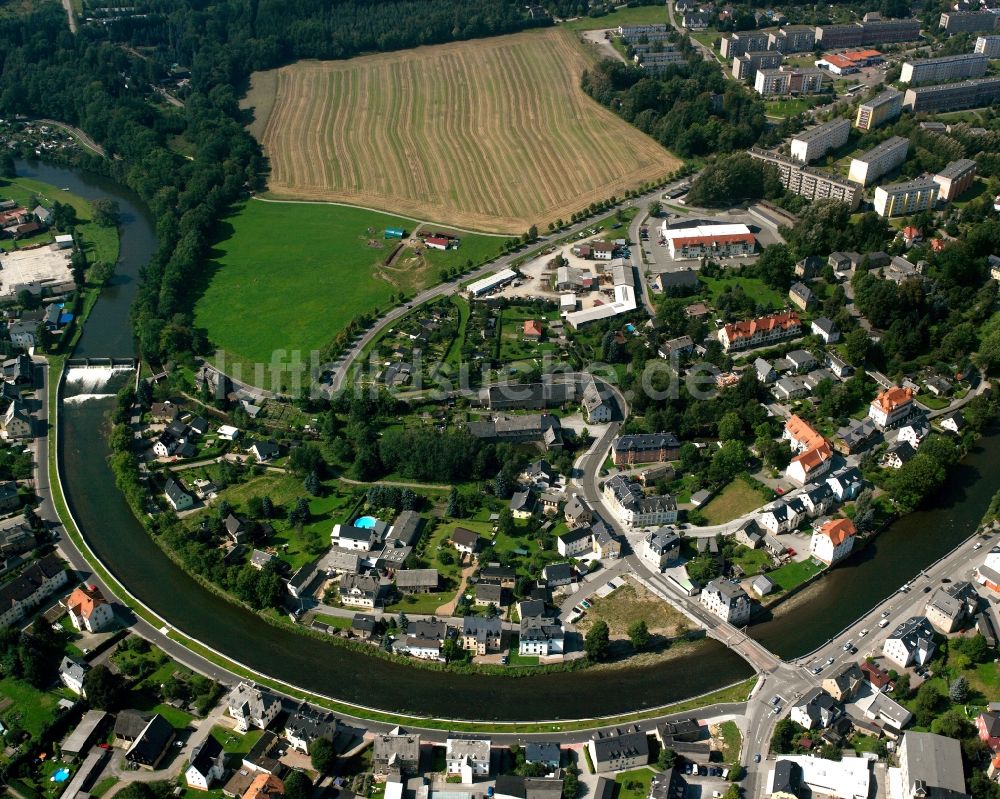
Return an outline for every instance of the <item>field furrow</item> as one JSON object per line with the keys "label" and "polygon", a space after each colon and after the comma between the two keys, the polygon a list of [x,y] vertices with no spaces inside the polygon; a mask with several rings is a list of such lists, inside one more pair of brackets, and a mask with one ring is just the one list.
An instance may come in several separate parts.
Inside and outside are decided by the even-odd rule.
{"label": "field furrow", "polygon": [[271,164],[270,189],[275,196],[354,203],[481,230],[520,233],[532,224],[544,225],[596,201],[675,170],[680,160],[582,93],[578,79],[591,58],[570,30],[551,29],[332,62],[303,62],[253,77],[261,102],[254,125]]}

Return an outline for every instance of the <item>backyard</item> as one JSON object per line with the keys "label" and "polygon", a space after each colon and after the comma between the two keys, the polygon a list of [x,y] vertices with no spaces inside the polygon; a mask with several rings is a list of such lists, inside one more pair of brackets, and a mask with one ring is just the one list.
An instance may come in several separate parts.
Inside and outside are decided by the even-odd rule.
{"label": "backyard", "polygon": [[713,525],[726,523],[762,506],[766,501],[759,490],[743,479],[737,478],[728,484],[719,493],[700,509],[700,513],[705,517],[707,524]]}
{"label": "backyard", "polygon": [[699,276],[699,280],[707,286],[711,295],[711,303],[717,304],[719,296],[725,291],[739,287],[751,299],[758,304],[775,309],[784,307],[784,298],[781,293],[769,287],[761,279],[746,277],[728,276],[724,278],[714,278]]}
{"label": "backyard", "polygon": [[820,572],[825,567],[820,563],[811,558],[801,561],[790,561],[766,575],[783,591],[791,590]]}
{"label": "backyard", "polygon": [[620,773],[616,775],[615,780],[619,787],[617,799],[647,799],[654,772],[648,767]]}

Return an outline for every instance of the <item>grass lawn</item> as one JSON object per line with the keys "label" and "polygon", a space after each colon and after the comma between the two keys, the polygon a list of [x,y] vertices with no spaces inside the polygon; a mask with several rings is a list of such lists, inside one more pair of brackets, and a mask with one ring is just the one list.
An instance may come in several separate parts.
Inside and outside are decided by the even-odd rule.
{"label": "grass lawn", "polygon": [[804,582],[823,569],[823,565],[810,558],[800,562],[792,561],[767,574],[769,578],[777,584],[782,591],[788,591]]}
{"label": "grass lawn", "polygon": [[673,636],[689,628],[686,617],[667,603],[661,600],[643,587],[638,586],[628,579],[625,584],[607,596],[590,599],[591,607],[587,609],[586,614],[576,625],[584,634],[595,621],[604,620],[608,625],[612,639],[626,639],[628,627],[633,623],[641,620],[645,622],[651,634]]}
{"label": "grass lawn", "polygon": [[813,104],[808,100],[799,98],[799,99],[780,100],[770,101],[765,103],[765,114],[769,116],[784,117],[791,117],[803,113],[811,108]]}
{"label": "grass lawn", "polygon": [[406,595],[400,600],[390,605],[386,606],[385,610],[390,613],[423,614],[432,614],[436,613],[437,608],[453,599],[456,591],[452,591],[434,592]]}
{"label": "grass lawn", "polygon": [[751,549],[748,547],[742,547],[740,551],[729,560],[735,565],[740,565],[745,575],[755,575],[760,573],[771,563],[771,559],[767,552],[763,549]]}
{"label": "grass lawn", "polygon": [[[324,486],[326,493],[321,497],[309,497],[310,521],[300,529],[290,527],[285,518],[288,509],[300,497],[307,497],[301,480],[293,475],[268,472],[241,483],[231,485],[219,493],[239,512],[245,511],[247,501],[254,496],[270,496],[275,507],[275,518],[269,520],[276,533],[268,540],[267,545],[277,550],[278,557],[287,562],[293,571],[327,550],[331,529],[335,523],[347,521],[346,516],[355,503],[350,490],[341,488],[337,481],[325,481]],[[215,509],[209,508],[187,517],[192,528],[199,524],[202,518],[215,518]]]}
{"label": "grass lawn", "polygon": [[940,398],[930,394],[925,393],[915,396],[917,402],[932,410],[940,410],[948,407],[951,401],[950,398]]}
{"label": "grass lawn", "polygon": [[657,23],[668,23],[667,9],[661,4],[631,8],[623,8],[599,17],[582,17],[561,23],[562,27],[574,30],[585,30],[604,29],[626,25]]}
{"label": "grass lawn", "polygon": [[101,779],[90,791],[90,795],[94,797],[101,797],[111,789],[115,785],[119,782],[119,778],[112,776]]}
{"label": "grass lawn", "polygon": [[316,613],[314,617],[315,620],[339,629],[350,629],[353,621],[352,617],[336,616]]}
{"label": "grass lawn", "polygon": [[237,755],[247,754],[263,735],[263,730],[251,730],[242,735],[226,727],[214,726],[211,732],[212,736],[222,745],[226,753]]}
{"label": "grass lawn", "polygon": [[725,721],[720,726],[720,733],[724,742],[724,748],[723,755],[725,763],[738,763],[740,752],[742,744],[742,736],[740,731],[734,721]]}
{"label": "grass lawn", "polygon": [[742,479],[737,478],[731,482],[720,492],[699,510],[705,517],[710,525],[726,523],[763,505],[765,501],[759,492]]}
{"label": "grass lawn", "polygon": [[457,308],[459,312],[459,323],[455,337],[450,344],[446,353],[443,359],[444,362],[456,368],[460,367],[462,347],[466,334],[466,328],[470,314],[470,309],[468,301],[465,298],[458,295],[453,295],[450,300]]}
{"label": "grass lawn", "polygon": [[[323,351],[349,322],[362,313],[387,309],[390,296],[403,289],[381,262],[391,253],[394,242],[383,239],[385,227],[399,227],[412,231],[415,223],[390,215],[343,206],[250,201],[220,223],[213,262],[207,266],[205,286],[195,309],[195,324],[205,327],[212,342],[243,365],[243,380],[254,380],[251,363],[269,364],[275,350],[300,350],[306,358],[311,350]],[[404,277],[415,288],[438,281],[438,268],[427,267],[419,280],[408,270]]]}
{"label": "grass lawn", "polygon": [[631,771],[622,772],[616,775],[615,780],[619,784],[618,799],[646,799],[649,794],[650,785],[654,772],[649,768],[642,768]]}
{"label": "grass lawn", "polygon": [[739,286],[755,302],[762,305],[769,306],[773,309],[782,307],[785,299],[781,293],[769,287],[757,278],[741,277],[708,278],[700,275],[699,280],[706,285],[711,293],[712,302],[715,303],[726,288]]}
{"label": "grass lawn", "polygon": [[53,721],[57,713],[58,697],[54,694],[38,690],[26,682],[8,677],[0,681],[0,701],[9,700],[8,707],[0,713],[0,717],[7,727],[15,725],[23,729],[34,737]]}
{"label": "grass lawn", "polygon": [[513,666],[529,666],[538,665],[539,661],[538,656],[523,656],[518,653],[518,641],[517,636],[513,636],[511,642],[508,658],[508,665]]}

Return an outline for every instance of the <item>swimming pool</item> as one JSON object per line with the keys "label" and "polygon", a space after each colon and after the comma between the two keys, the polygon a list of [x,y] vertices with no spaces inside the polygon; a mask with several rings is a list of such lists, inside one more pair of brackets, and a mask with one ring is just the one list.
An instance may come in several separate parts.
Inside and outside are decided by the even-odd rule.
{"label": "swimming pool", "polygon": [[69,777],[70,773],[69,769],[64,767],[56,771],[51,778],[52,781],[59,783],[65,782]]}
{"label": "swimming pool", "polygon": [[373,529],[378,521],[375,517],[368,515],[357,518],[354,522],[354,526],[361,529]]}

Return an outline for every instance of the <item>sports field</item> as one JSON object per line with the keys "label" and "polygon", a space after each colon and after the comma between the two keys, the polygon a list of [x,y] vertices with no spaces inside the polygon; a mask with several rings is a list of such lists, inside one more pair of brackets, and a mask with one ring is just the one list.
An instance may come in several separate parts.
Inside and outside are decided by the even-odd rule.
{"label": "sports field", "polygon": [[269,364],[274,350],[300,350],[305,359],[312,350],[323,351],[350,321],[361,314],[390,306],[390,297],[405,292],[407,296],[440,280],[439,271],[471,258],[476,263],[496,255],[501,239],[463,233],[459,249],[446,252],[428,250],[418,256],[413,249],[405,250],[389,267],[384,263],[399,242],[383,238],[386,227],[401,227],[411,234],[416,225],[409,220],[359,208],[322,204],[250,201],[223,221],[203,290],[195,308],[195,324],[205,329],[212,344],[226,352],[231,362],[242,364],[242,377],[254,383],[253,363]]}
{"label": "sports field", "polygon": [[272,196],[341,201],[484,231],[519,233],[536,223],[540,228],[585,206],[648,181],[661,179],[682,163],[648,137],[590,99],[579,89],[580,77],[591,58],[572,31],[551,29],[329,62],[300,62],[274,71],[254,74],[252,89],[244,104],[255,107],[252,130],[261,140],[271,166],[269,186]]}

